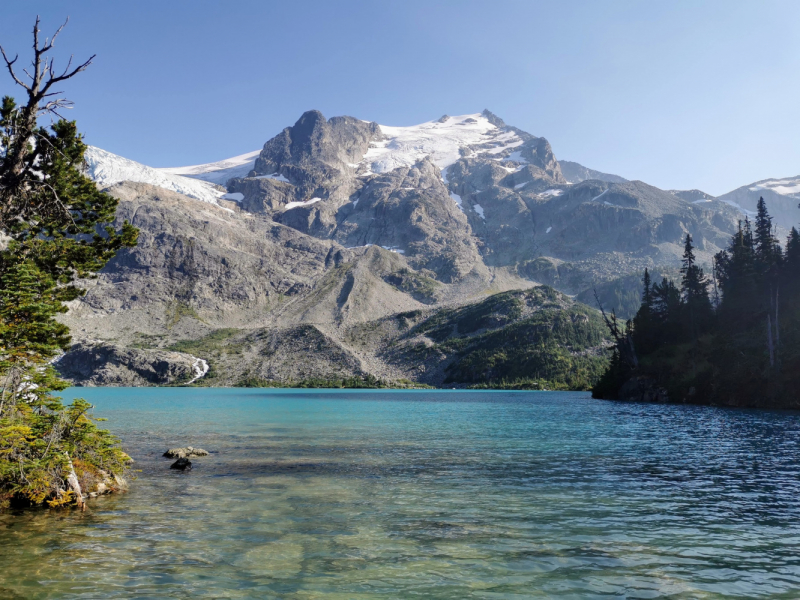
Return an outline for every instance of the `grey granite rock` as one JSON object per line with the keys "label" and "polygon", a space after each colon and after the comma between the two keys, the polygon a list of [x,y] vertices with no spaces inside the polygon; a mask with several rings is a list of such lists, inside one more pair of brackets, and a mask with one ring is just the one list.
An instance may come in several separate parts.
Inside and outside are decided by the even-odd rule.
{"label": "grey granite rock", "polygon": [[63,377],[83,386],[123,386],[164,385],[187,382],[195,376],[195,358],[183,353],[149,349],[128,348],[111,344],[82,342],[74,345],[57,363],[56,368]]}
{"label": "grey granite rock", "polygon": [[442,308],[474,304],[495,293],[545,283],[575,295],[596,284],[639,273],[646,267],[673,268],[679,264],[686,232],[693,234],[700,263],[709,263],[713,254],[725,245],[742,213],[727,203],[682,192],[673,193],[557,160],[548,141],[508,125],[487,110],[482,115],[500,130],[460,149],[461,157],[443,173],[429,157],[375,174],[364,154],[387,141],[379,125],[348,117],[326,118],[318,111],[311,111],[266,143],[248,176],[227,180],[228,192],[243,194],[240,201],[220,207],[145,184],[124,182],[107,189],[120,200],[116,221],[129,220],[141,230],[138,247],[121,251],[95,280],[85,282],[88,292],[64,317],[78,343],[58,367],[75,382],[85,385],[158,385],[190,382],[230,385],[246,379],[296,380],[370,374],[390,378],[420,375],[420,365],[387,355],[387,348],[399,341],[396,314],[428,315]]}

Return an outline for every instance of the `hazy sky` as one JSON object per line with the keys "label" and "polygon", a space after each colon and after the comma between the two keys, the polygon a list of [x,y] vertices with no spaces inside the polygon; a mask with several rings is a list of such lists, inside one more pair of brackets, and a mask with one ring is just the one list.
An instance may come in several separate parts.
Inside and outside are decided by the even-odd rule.
{"label": "hazy sky", "polygon": [[[43,17],[43,33],[51,33],[68,14],[71,20],[54,49],[61,65],[72,52],[80,59],[96,52],[95,65],[67,85],[67,96],[77,103],[71,114],[91,144],[153,166],[174,166],[209,162],[256,149],[308,109],[319,109],[328,117],[344,114],[389,125],[408,125],[489,108],[508,123],[549,140],[557,157],[666,188],[698,188],[716,195],[762,178],[800,175],[800,2],[535,1],[236,1],[172,0],[4,2],[0,24],[0,44],[29,61],[31,23],[38,12]],[[0,94],[20,95],[7,76],[0,77]]]}

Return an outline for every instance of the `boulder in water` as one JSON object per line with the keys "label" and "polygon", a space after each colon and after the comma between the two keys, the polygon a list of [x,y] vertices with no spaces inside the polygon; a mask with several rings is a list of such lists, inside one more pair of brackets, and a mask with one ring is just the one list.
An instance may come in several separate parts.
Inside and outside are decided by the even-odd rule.
{"label": "boulder in water", "polygon": [[193,448],[191,445],[183,448],[175,448],[167,450],[163,455],[164,457],[171,458],[187,458],[207,456],[210,453],[200,448]]}
{"label": "boulder in water", "polygon": [[193,464],[187,458],[181,457],[173,463],[170,467],[170,469],[174,469],[183,471],[187,470],[191,470]]}

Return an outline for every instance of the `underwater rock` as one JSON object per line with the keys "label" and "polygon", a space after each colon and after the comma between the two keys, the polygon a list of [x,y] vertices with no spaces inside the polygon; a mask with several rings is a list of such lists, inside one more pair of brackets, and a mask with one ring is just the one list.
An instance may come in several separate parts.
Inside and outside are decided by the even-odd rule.
{"label": "underwater rock", "polygon": [[187,458],[181,457],[173,463],[170,467],[170,469],[174,469],[183,471],[187,470],[191,470],[193,464]]}

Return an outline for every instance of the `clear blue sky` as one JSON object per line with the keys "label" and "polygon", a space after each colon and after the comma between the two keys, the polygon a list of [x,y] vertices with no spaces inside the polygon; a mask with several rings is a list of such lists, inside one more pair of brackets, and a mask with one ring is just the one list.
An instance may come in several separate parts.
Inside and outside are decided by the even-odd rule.
{"label": "clear blue sky", "polygon": [[[88,0],[77,2],[5,1],[0,22],[0,44],[28,60],[32,22],[38,12],[43,18],[43,32],[52,32],[68,14],[71,18],[55,49],[62,65],[70,52],[81,58],[97,53],[96,63],[65,88],[77,107],[72,112],[89,143],[156,167],[209,162],[256,149],[308,109],[320,109],[327,117],[345,114],[389,125],[406,125],[489,108],[508,122],[550,141],[557,157],[667,188],[699,188],[716,195],[759,179],[800,175],[800,2],[558,1],[279,1],[138,0],[131,2]],[[0,94],[18,94],[7,77],[0,77]]]}

